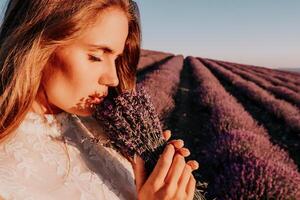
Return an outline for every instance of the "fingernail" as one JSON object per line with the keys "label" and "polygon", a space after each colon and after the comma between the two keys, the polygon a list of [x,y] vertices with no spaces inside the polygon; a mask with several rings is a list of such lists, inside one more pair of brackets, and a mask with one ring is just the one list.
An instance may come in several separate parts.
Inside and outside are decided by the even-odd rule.
{"label": "fingernail", "polygon": [[180,142],[184,145],[184,141],[180,139],[175,139],[177,140],[172,140],[167,142],[167,144],[171,144],[175,143]]}
{"label": "fingernail", "polygon": [[133,159],[133,160],[136,165],[137,161],[136,154],[134,154]]}
{"label": "fingernail", "polygon": [[182,142],[182,143],[184,147],[184,141],[182,140],[178,140]]}
{"label": "fingernail", "polygon": [[186,150],[186,153],[189,154],[190,154],[190,152],[187,148]]}
{"label": "fingernail", "polygon": [[200,168],[199,167],[199,164],[196,160],[194,163],[196,169]]}

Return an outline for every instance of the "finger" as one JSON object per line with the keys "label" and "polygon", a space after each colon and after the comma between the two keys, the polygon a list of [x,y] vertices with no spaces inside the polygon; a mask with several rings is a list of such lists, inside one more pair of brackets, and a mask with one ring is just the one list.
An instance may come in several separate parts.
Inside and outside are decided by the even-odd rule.
{"label": "finger", "polygon": [[191,175],[192,169],[190,165],[186,164],[184,169],[178,182],[178,193],[182,193],[186,191],[186,188]]}
{"label": "finger", "polygon": [[186,189],[187,197],[187,199],[191,200],[193,199],[196,185],[196,181],[193,175],[191,175],[188,182]]}
{"label": "finger", "polygon": [[170,130],[166,130],[163,132],[163,136],[166,141],[170,139],[171,135],[171,131]]}
{"label": "finger", "polygon": [[143,186],[146,181],[147,177],[146,178],[146,173],[143,159],[139,156],[136,156],[135,160],[135,164],[133,165],[133,169],[135,178],[135,182],[137,190],[137,192],[139,191],[142,186]]}
{"label": "finger", "polygon": [[186,163],[192,167],[192,170],[197,170],[199,167],[199,163],[197,161],[193,160],[190,160]]}
{"label": "finger", "polygon": [[166,176],[172,163],[173,157],[175,153],[175,150],[173,145],[169,144],[168,146],[167,144],[157,163],[152,172],[147,180],[150,184],[163,184]]}
{"label": "finger", "polygon": [[184,141],[180,139],[176,139],[178,140],[172,140],[167,143],[169,144],[173,144],[176,149],[179,149],[183,147],[184,145]]}
{"label": "finger", "polygon": [[186,148],[181,148],[175,151],[179,153],[183,156],[186,157],[190,155],[190,151]]}
{"label": "finger", "polygon": [[175,154],[172,164],[165,180],[166,183],[170,183],[174,184],[175,183],[177,185],[179,179],[182,173],[186,163],[183,156],[179,154]]}

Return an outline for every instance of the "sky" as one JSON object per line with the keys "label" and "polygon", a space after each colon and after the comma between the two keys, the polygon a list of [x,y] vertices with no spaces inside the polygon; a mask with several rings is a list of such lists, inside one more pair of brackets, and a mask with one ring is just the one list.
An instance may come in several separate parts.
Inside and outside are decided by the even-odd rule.
{"label": "sky", "polygon": [[139,7],[141,16],[142,32],[143,36],[142,47],[148,49],[170,52],[177,54],[189,55],[256,65],[274,68],[289,68],[300,67],[300,0],[168,0],[135,0]]}
{"label": "sky", "polygon": [[[255,65],[273,68],[300,68],[300,0],[135,0],[139,6],[141,18],[142,32],[142,48],[161,51],[170,52],[176,54],[188,55]],[[7,0],[0,0],[0,9],[2,10]]]}

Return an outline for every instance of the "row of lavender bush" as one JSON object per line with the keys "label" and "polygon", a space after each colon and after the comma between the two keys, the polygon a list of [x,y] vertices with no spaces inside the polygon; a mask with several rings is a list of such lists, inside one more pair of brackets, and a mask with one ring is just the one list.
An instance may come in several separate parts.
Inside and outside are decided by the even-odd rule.
{"label": "row of lavender bush", "polygon": [[[259,125],[244,108],[234,97],[227,92],[215,76],[197,59],[192,57],[187,57],[189,63],[190,63],[193,74],[198,86],[196,89],[196,91],[199,96],[199,103],[204,106],[209,108],[211,111],[211,123],[214,129],[217,133],[228,132],[235,130],[247,131],[251,131],[256,134],[262,135],[267,138],[269,138],[269,135],[264,127]],[[283,150],[281,154],[277,153],[275,157],[272,158],[289,164],[289,166],[296,169],[297,168],[293,162]],[[265,157],[268,158],[269,154]]]}
{"label": "row of lavender bush", "polygon": [[[252,74],[259,76],[259,77],[263,78],[271,83],[276,86],[282,86],[294,91],[295,92],[300,93],[300,86],[292,82],[292,80],[296,79],[296,77],[288,77],[289,81],[284,81],[272,76],[272,70],[263,72],[259,70],[255,69],[257,68],[255,67],[245,65],[237,64],[232,64],[232,66],[242,69]],[[227,63],[228,64],[227,62],[223,62],[223,63]],[[287,76],[289,75],[284,75]]]}
{"label": "row of lavender bush", "polygon": [[153,65],[158,62],[170,57],[174,56],[173,54],[169,53],[160,52],[148,50],[143,50],[142,48],[141,53],[141,55],[139,61],[137,69],[139,71],[141,71]]}
{"label": "row of lavender bush", "polygon": [[300,86],[300,75],[296,73],[292,72],[284,71],[262,67],[255,66],[251,65],[241,64],[226,62],[228,64],[241,67],[250,69],[255,72],[273,77],[275,80],[279,80],[285,82],[289,82],[294,84],[298,86]]}
{"label": "row of lavender bush", "polygon": [[205,59],[201,59],[207,67],[224,78],[228,81],[235,85],[243,95],[244,95],[261,105],[267,110],[279,119],[283,120],[286,126],[289,127],[296,132],[300,132],[300,112],[298,108],[290,104],[285,101],[277,99],[274,96],[252,82],[243,79],[239,76],[235,74],[216,63]]}
{"label": "row of lavender bush", "polygon": [[203,163],[208,173],[208,197],[215,197],[218,199],[269,199],[273,198],[280,199],[286,198],[296,199],[300,197],[300,176],[295,165],[286,152],[275,145],[271,144],[268,136],[264,128],[260,127],[235,99],[229,94],[225,90],[213,74],[197,59],[192,57],[188,57],[187,62],[190,66],[192,70],[192,74],[196,81],[197,85],[196,92],[199,96],[199,105],[209,108],[211,113],[210,120],[214,128],[216,134],[212,136],[212,139],[205,149]]}
{"label": "row of lavender bush", "polygon": [[[236,99],[231,96],[227,93],[219,82],[211,73],[200,61],[195,58],[191,57],[186,57],[187,60],[191,66],[193,73],[192,74],[196,81],[199,87],[195,90],[199,95],[199,100],[201,103],[203,105],[210,108],[212,112],[212,124],[217,132],[225,132],[230,131],[235,129],[244,130],[252,130],[256,133],[268,136],[265,128],[257,124],[257,123],[244,108],[243,106],[236,101]],[[223,100],[227,100],[224,103]],[[196,91],[199,90],[199,92]]]}
{"label": "row of lavender bush", "polygon": [[149,94],[154,105],[159,115],[161,120],[165,119],[170,112],[170,111],[174,109],[175,105],[174,98],[175,94],[177,91],[180,80],[180,73],[183,67],[183,60],[184,60],[182,55],[177,55],[179,56],[175,56],[159,66],[158,68],[150,73],[147,73],[143,79],[137,83],[143,85]]}
{"label": "row of lavender bush", "polygon": [[298,74],[290,72],[291,73],[287,72],[280,71],[282,72],[272,69],[256,67],[253,67],[252,69],[257,72],[259,72],[270,76],[270,75],[274,78],[278,79],[284,82],[290,82],[298,86],[300,86],[300,76]]}
{"label": "row of lavender bush", "polygon": [[293,170],[288,167],[282,162],[273,161],[271,158],[275,152],[269,154],[270,158],[267,159],[256,154],[254,152],[259,145],[272,146],[266,137],[250,132],[234,130],[230,132],[221,134],[220,136],[212,140],[207,149],[206,154],[206,158],[201,162],[208,162],[216,175],[214,178],[213,183],[209,189],[217,199],[283,199],[300,199],[300,176],[298,170]]}
{"label": "row of lavender bush", "polygon": [[[297,93],[285,87],[279,86],[274,86],[273,84],[266,80],[254,74],[252,74],[245,70],[246,69],[236,67],[228,64],[215,61],[216,62],[227,69],[228,69],[234,73],[239,75],[247,80],[254,82],[256,84],[269,92],[273,93],[276,96],[282,99],[286,100],[300,108],[300,93]],[[215,60],[210,60],[213,61]]]}

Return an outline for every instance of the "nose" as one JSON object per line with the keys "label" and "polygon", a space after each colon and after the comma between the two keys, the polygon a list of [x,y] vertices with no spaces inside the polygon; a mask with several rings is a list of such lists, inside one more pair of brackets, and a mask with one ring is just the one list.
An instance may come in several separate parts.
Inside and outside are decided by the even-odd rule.
{"label": "nose", "polygon": [[108,61],[105,66],[105,71],[99,79],[99,84],[104,85],[106,85],[110,87],[114,87],[118,86],[119,82],[118,76],[117,74],[116,65],[114,60],[110,61]]}

